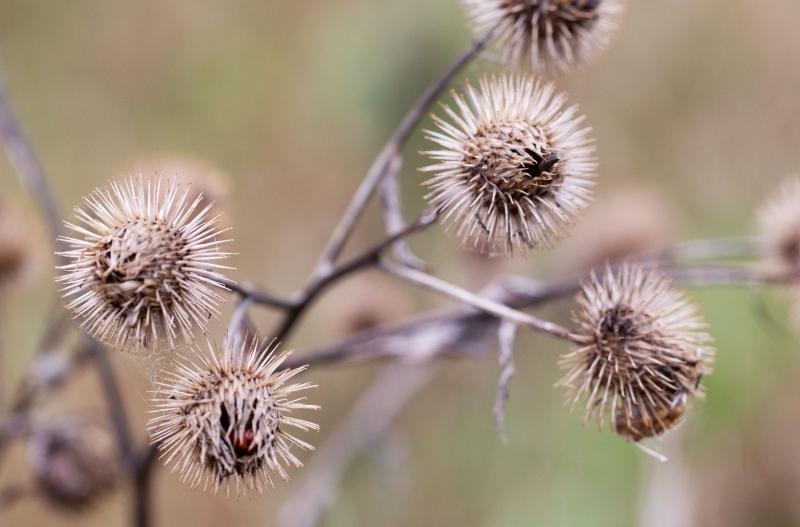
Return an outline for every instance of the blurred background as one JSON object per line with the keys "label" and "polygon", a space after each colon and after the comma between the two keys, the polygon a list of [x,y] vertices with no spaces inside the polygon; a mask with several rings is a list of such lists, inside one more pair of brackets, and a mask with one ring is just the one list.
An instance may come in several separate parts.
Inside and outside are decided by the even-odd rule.
{"label": "blurred background", "polygon": [[[246,279],[287,294],[302,286],[335,222],[375,154],[415,98],[471,40],[458,0],[367,0],[311,1],[230,0],[226,2],[86,0],[79,2],[0,0],[0,57],[10,97],[66,213],[94,188],[125,173],[186,170],[206,174],[216,182],[225,219],[234,229],[235,279]],[[708,320],[719,351],[705,401],[697,403],[686,424],[660,446],[673,460],[662,465],[609,432],[587,429],[562,404],[556,359],[564,344],[528,334],[516,342],[517,370],[507,411],[508,442],[501,442],[491,417],[499,368],[491,349],[482,360],[447,362],[409,404],[385,438],[348,468],[323,525],[596,526],[645,525],[800,525],[800,458],[794,438],[800,432],[798,334],[788,323],[783,292],[732,288],[690,291]],[[645,248],[683,239],[751,234],[754,208],[788,174],[800,171],[800,33],[796,29],[800,4],[794,0],[765,3],[736,0],[631,3],[612,47],[593,64],[556,82],[582,107],[595,131],[601,163],[597,201],[572,238],[556,249],[508,262],[487,261],[465,252],[438,227],[412,240],[412,247],[442,275],[476,290],[496,272],[511,272],[542,279],[574,269],[626,235]],[[34,352],[48,309],[56,302],[46,229],[4,157],[0,159],[0,197],[22,217],[31,263],[24,276],[0,290],[0,401],[5,409]],[[445,304],[408,286],[371,271],[344,282],[311,311],[287,345],[302,349],[344,337],[352,330]],[[293,481],[267,493],[232,500],[188,488],[159,466],[154,486],[157,525],[274,525],[280,506],[299,489],[305,471],[293,470]],[[123,487],[83,512],[66,512],[32,496],[0,511],[0,525],[127,525],[131,492]],[[313,373],[322,432],[303,438],[322,445],[382,365],[319,369]],[[36,408],[37,419],[98,413],[104,407],[93,371],[88,370]],[[138,441],[146,441],[148,372],[129,358],[114,356]],[[408,146],[401,178],[408,215],[423,209],[419,151],[426,143],[417,133]],[[19,443],[0,469],[0,488],[30,480],[24,444]],[[380,214],[372,207],[350,250],[362,247],[382,234]],[[474,79],[499,67],[486,59],[469,66],[463,77]],[[540,314],[567,324],[569,301],[545,309]],[[254,320],[264,330],[275,322],[270,313],[255,308]],[[214,332],[223,333],[230,304]]]}

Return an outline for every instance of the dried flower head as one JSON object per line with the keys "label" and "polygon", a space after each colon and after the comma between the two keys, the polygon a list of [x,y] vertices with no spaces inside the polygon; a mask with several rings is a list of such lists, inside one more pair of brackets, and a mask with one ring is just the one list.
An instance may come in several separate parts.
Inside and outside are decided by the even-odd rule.
{"label": "dried flower head", "polygon": [[0,287],[13,284],[31,267],[33,258],[30,235],[23,217],[10,201],[0,199]]}
{"label": "dried flower head", "polygon": [[452,229],[464,244],[490,254],[508,254],[520,249],[547,246],[562,237],[565,229],[589,203],[596,168],[593,143],[589,136],[591,128],[581,127],[583,117],[577,115],[577,106],[563,108],[567,100],[564,94],[556,94],[553,84],[543,84],[525,76],[503,76],[481,79],[478,90],[467,84],[467,99],[454,93],[453,97],[459,111],[443,106],[452,124],[434,115],[438,130],[426,132],[428,138],[441,148],[426,153],[435,163],[420,170],[436,174],[425,184],[431,188],[428,198],[443,214],[444,221],[453,221]]}
{"label": "dried flower head", "polygon": [[607,266],[600,276],[593,273],[576,298],[580,308],[573,316],[586,343],[563,356],[560,363],[567,373],[558,383],[570,390],[572,403],[585,397],[585,422],[595,417],[601,427],[610,414],[611,429],[632,442],[662,434],[677,425],[683,416],[688,397],[701,394],[700,379],[709,373],[713,352],[707,345],[710,340],[696,309],[680,292],[671,288],[669,280],[658,272],[644,269],[637,265],[625,264],[616,269]]}
{"label": "dried flower head", "polygon": [[463,4],[476,32],[481,34],[495,28],[497,41],[504,61],[538,71],[551,72],[567,72],[590,60],[607,48],[612,36],[616,30],[624,8],[622,0],[463,0]]}
{"label": "dried flower head", "polygon": [[800,178],[794,178],[785,183],[777,194],[763,206],[759,213],[760,228],[769,256],[775,260],[778,264],[793,269],[800,268]]}
{"label": "dried flower head", "polygon": [[72,509],[81,509],[112,489],[117,481],[116,449],[111,437],[104,429],[94,426],[59,423],[35,428],[29,446],[28,457],[34,473],[37,486],[44,497],[53,504]]}
{"label": "dried flower head", "polygon": [[[196,349],[197,361],[180,363],[175,374],[165,374],[165,379],[159,383],[161,393],[155,401],[157,415],[148,424],[152,439],[166,460],[188,485],[217,489],[224,483],[227,491],[231,489],[230,477],[234,478],[236,491],[261,490],[267,485],[273,486],[272,474],[276,474],[283,480],[289,479],[285,465],[302,466],[301,462],[290,450],[294,446],[304,450],[313,450],[312,446],[287,432],[287,426],[305,431],[319,429],[316,424],[289,416],[294,410],[319,408],[304,402],[305,398],[295,398],[294,393],[313,387],[310,383],[286,384],[289,380],[306,368],[280,369],[289,352],[274,356],[275,348],[265,348],[255,338],[250,345],[243,344],[249,339],[227,339],[220,352],[210,343],[208,355]],[[232,346],[234,340],[241,344]]]}
{"label": "dried flower head", "polygon": [[218,217],[207,217],[209,206],[199,210],[200,196],[191,202],[187,200],[189,189],[172,180],[132,178],[114,182],[84,198],[86,209],[75,208],[78,224],[66,223],[79,237],[62,237],[71,249],[60,254],[71,263],[62,266],[58,281],[64,284],[62,295],[71,299],[68,306],[89,333],[105,343],[125,349],[137,347],[156,350],[165,337],[170,347],[175,346],[178,334],[187,342],[192,342],[192,327],[204,329],[208,318],[217,313],[217,306],[222,299],[212,288],[223,287],[224,278],[217,271],[225,268],[215,262],[229,256],[219,248],[226,240],[219,240]]}

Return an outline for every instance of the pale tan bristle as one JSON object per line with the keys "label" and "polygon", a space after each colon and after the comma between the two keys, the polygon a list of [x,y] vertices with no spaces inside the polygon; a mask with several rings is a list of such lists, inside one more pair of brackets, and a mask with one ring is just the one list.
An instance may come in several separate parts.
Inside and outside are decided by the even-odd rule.
{"label": "pale tan bristle", "polygon": [[503,60],[515,66],[526,67],[538,72],[561,73],[570,71],[591,60],[607,48],[613,35],[617,30],[624,7],[623,0],[461,0],[476,33],[481,34],[491,29],[495,29],[495,37]]}
{"label": "pale tan bristle", "polygon": [[229,492],[244,493],[255,490],[259,492],[274,485],[274,476],[285,481],[289,477],[288,466],[298,467],[302,464],[292,451],[295,447],[301,450],[313,450],[312,446],[289,433],[290,427],[304,431],[319,429],[316,424],[292,416],[293,411],[319,408],[306,402],[297,393],[313,387],[310,383],[288,384],[289,380],[306,368],[280,369],[288,353],[276,354],[275,346],[265,346],[256,339],[246,345],[246,339],[238,339],[236,344],[227,338],[220,350],[211,342],[206,351],[195,349],[195,359],[179,361],[176,373],[165,373],[156,393],[154,416],[147,425],[153,441],[166,461],[185,483],[216,491],[222,486]]}
{"label": "pale tan bristle", "polygon": [[590,203],[596,167],[593,142],[576,107],[566,107],[566,95],[556,94],[554,85],[537,82],[526,76],[502,76],[482,78],[477,90],[468,84],[466,97],[453,93],[457,111],[444,105],[448,120],[433,116],[438,130],[427,131],[427,138],[439,147],[424,153],[435,162],[420,170],[435,173],[425,184],[431,189],[428,200],[440,210],[443,219],[466,246],[490,255],[503,255],[551,244],[564,236],[566,229]]}
{"label": "pale tan bristle", "polygon": [[199,209],[200,197],[188,202],[188,187],[177,184],[174,179],[130,177],[97,190],[85,198],[85,208],[75,208],[75,221],[65,224],[76,236],[61,238],[70,248],[59,254],[67,260],[57,279],[63,285],[62,294],[69,300],[68,307],[87,332],[99,340],[118,348],[156,350],[161,346],[176,347],[179,338],[186,342],[193,342],[193,329],[205,330],[208,318],[215,315],[222,298],[215,290],[224,287],[220,271],[227,268],[217,263],[229,255],[220,250],[222,229],[218,226],[218,218],[207,218],[208,209]]}
{"label": "pale tan bristle", "polygon": [[584,399],[586,423],[593,418],[601,425],[608,419],[614,431],[632,441],[662,434],[677,425],[682,419],[688,398],[702,394],[700,379],[709,373],[714,351],[708,345],[711,340],[695,307],[682,293],[672,288],[668,279],[657,271],[646,270],[636,264],[624,264],[617,268],[607,267],[598,274],[593,273],[577,297],[578,309],[572,314],[586,343],[561,357],[560,366],[567,371],[558,384],[566,388],[573,405]]}

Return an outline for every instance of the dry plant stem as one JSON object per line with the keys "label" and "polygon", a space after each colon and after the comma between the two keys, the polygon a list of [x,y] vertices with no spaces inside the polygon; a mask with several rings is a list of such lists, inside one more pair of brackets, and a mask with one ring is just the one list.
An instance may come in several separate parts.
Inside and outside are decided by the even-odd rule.
{"label": "dry plant stem", "polygon": [[509,390],[510,382],[515,372],[515,367],[513,353],[513,349],[516,331],[516,324],[504,320],[500,325],[498,332],[498,360],[501,370],[498,380],[497,395],[493,411],[498,432],[503,442],[507,442],[507,436],[505,422],[505,411],[509,397]]}
{"label": "dry plant stem", "polygon": [[382,262],[380,267],[390,274],[448,297],[497,317],[561,339],[577,343],[583,343],[582,338],[563,327],[555,323],[543,320],[463,289],[439,278],[417,270],[404,267],[388,262]]}
{"label": "dry plant stem", "polygon": [[[405,223],[402,212],[402,203],[400,185],[398,179],[398,173],[402,165],[402,156],[396,155],[387,168],[388,172],[381,183],[380,187],[381,207],[383,211],[386,231],[389,235],[401,230]],[[395,259],[402,264],[417,269],[424,270],[426,266],[424,262],[412,252],[406,240],[400,240],[394,244],[392,254]]]}
{"label": "dry plant stem", "polygon": [[83,344],[89,357],[93,361],[106,398],[109,414],[109,420],[112,424],[116,436],[120,459],[130,473],[134,473],[137,468],[137,456],[131,434],[124,404],[117,380],[105,349],[94,340],[88,337],[83,337]]}
{"label": "dry plant stem", "polygon": [[157,459],[157,448],[150,446],[146,447],[137,461],[137,466],[133,483],[135,488],[134,493],[134,519],[133,524],[137,527],[146,527],[152,524],[152,508],[153,503],[152,486],[152,475]]}
{"label": "dry plant stem", "polygon": [[231,317],[228,327],[228,337],[237,337],[247,332],[247,322],[249,310],[253,303],[252,299],[248,297],[244,297],[238,303]]}
{"label": "dry plant stem", "polygon": [[[61,218],[55,198],[37,159],[25,138],[8,100],[1,75],[0,78],[0,138],[22,184],[31,192],[47,222],[54,245],[62,230]],[[86,351],[100,378],[112,423],[114,427],[120,453],[132,477],[136,477],[138,466],[124,407],[116,379],[111,368],[104,350],[93,341],[89,341]]]}
{"label": "dry plant stem", "polygon": [[60,234],[62,230],[62,224],[56,200],[47,182],[40,164],[25,138],[20,125],[12,109],[6,90],[2,72],[0,72],[0,134],[7,155],[21,182],[33,196],[46,220],[51,239],[55,240]]}
{"label": "dry plant stem", "polygon": [[322,523],[326,510],[333,504],[339,483],[346,470],[362,453],[375,445],[391,426],[397,416],[413,397],[433,380],[436,368],[393,364],[386,367],[354,404],[350,412],[338,425],[336,429],[319,449],[307,467],[305,479],[280,509],[278,526],[283,527],[312,527]]}
{"label": "dry plant stem", "polygon": [[277,309],[288,310],[293,309],[296,304],[290,300],[279,297],[255,285],[246,282],[242,283],[238,283],[226,278],[218,280],[222,285],[228,289],[235,292],[242,298],[251,300],[254,303],[273,307]]}
{"label": "dry plant stem", "polygon": [[423,94],[402,120],[369,169],[335,228],[333,233],[316,265],[313,277],[325,276],[336,260],[380,182],[387,175],[392,161],[399,153],[419,122],[436,99],[463,67],[479,54],[491,40],[493,31],[489,31],[472,43]]}
{"label": "dry plant stem", "polygon": [[[464,349],[469,343],[488,344],[487,336],[494,335],[497,330],[497,316],[485,311],[477,311],[473,308],[460,307],[422,314],[386,327],[380,327],[364,331],[337,342],[300,354],[286,365],[294,367],[301,364],[322,365],[345,363],[366,362],[383,359],[407,360],[412,345],[419,347],[420,338],[424,340],[430,348],[426,353],[427,358],[436,358],[444,355],[462,358],[472,356]],[[708,266],[696,265],[661,267],[661,271],[683,285],[704,287],[713,286],[762,286],[786,284],[800,280],[797,271],[772,271],[751,267],[723,265]],[[514,279],[515,284],[503,298],[497,298],[494,302],[504,304],[513,309],[537,307],[575,294],[586,275],[581,274],[545,283],[537,283],[525,278]]]}
{"label": "dry plant stem", "polygon": [[436,220],[438,214],[434,211],[426,211],[414,221],[409,223],[402,229],[348,261],[330,269],[325,273],[312,281],[291,309],[288,309],[285,317],[278,329],[272,334],[277,341],[284,341],[299,319],[321,293],[341,278],[366,267],[377,265],[384,251],[397,242],[432,225]]}
{"label": "dry plant stem", "polygon": [[747,257],[756,257],[764,253],[763,243],[756,237],[726,237],[724,238],[717,238],[690,240],[684,241],[666,249],[649,254],[643,255],[643,259],[653,258],[657,260],[708,260]]}
{"label": "dry plant stem", "polygon": [[[36,357],[40,357],[51,351],[61,339],[65,331],[70,325],[68,315],[59,304],[50,314],[36,350]],[[5,423],[21,419],[27,422],[29,413],[41,388],[27,375],[20,383],[16,390],[8,415],[4,419]],[[6,448],[10,438],[3,434],[0,426],[0,466],[3,460]],[[72,370],[83,363],[83,359],[86,358],[85,354],[77,351],[72,358]]]}

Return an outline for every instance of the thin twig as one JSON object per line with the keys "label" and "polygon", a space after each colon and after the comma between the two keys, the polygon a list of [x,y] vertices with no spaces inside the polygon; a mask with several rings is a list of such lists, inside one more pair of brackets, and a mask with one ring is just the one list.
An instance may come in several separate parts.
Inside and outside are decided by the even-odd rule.
{"label": "thin twig", "polygon": [[11,107],[2,73],[0,71],[0,134],[6,153],[20,180],[34,198],[44,217],[52,240],[56,240],[62,231],[62,223],[56,199],[46,180],[40,162],[26,140],[20,125]]}
{"label": "thin twig", "polygon": [[713,238],[689,240],[678,243],[666,249],[658,250],[640,256],[642,260],[653,259],[663,261],[710,260],[761,256],[764,252],[764,242],[757,237],[726,237],[724,238]]}
{"label": "thin twig", "polygon": [[479,54],[490,41],[493,31],[489,31],[470,45],[423,94],[405,116],[374,161],[337,224],[315,267],[314,278],[326,275],[335,262],[381,180],[388,173],[387,169],[393,160],[400,152],[402,148],[428,109],[463,67]]}
{"label": "thin twig", "polygon": [[383,252],[396,242],[403,239],[432,225],[436,220],[438,214],[434,211],[426,211],[415,220],[407,224],[404,228],[388,237],[350,260],[331,269],[325,274],[312,282],[303,293],[300,300],[289,310],[281,324],[273,334],[276,340],[284,341],[302,315],[320,294],[338,280],[354,272],[377,264]]}
{"label": "thin twig", "polygon": [[279,309],[288,310],[293,309],[297,303],[290,300],[279,297],[255,285],[246,282],[242,283],[238,283],[226,278],[222,278],[219,282],[228,289],[235,292],[242,297],[250,300],[254,303],[274,307]]}
{"label": "thin twig", "polygon": [[[380,185],[381,208],[384,214],[384,220],[387,234],[391,234],[402,229],[405,223],[402,211],[402,203],[400,185],[398,179],[398,173],[402,165],[402,157],[396,154],[387,168],[387,173]],[[399,263],[422,271],[426,268],[426,263],[411,251],[407,240],[400,240],[394,244],[392,254]]]}
{"label": "thin twig", "polygon": [[[478,354],[490,344],[487,337],[497,332],[497,316],[467,306],[421,314],[389,326],[374,328],[357,333],[347,338],[293,357],[286,367],[294,367],[305,364],[320,365],[358,363],[384,359],[422,361],[441,356],[467,357]],[[798,271],[784,270],[765,270],[753,267],[692,265],[660,268],[664,274],[685,285],[706,287],[725,286],[779,285],[799,281]],[[521,277],[508,278],[498,286],[503,292],[499,296],[486,294],[496,302],[514,309],[520,309],[540,306],[546,303],[568,297],[576,293],[587,275],[580,274],[544,283],[537,282]]]}
{"label": "thin twig", "polygon": [[133,525],[136,527],[147,527],[152,524],[153,495],[151,487],[152,476],[157,464],[157,450],[155,446],[149,445],[144,448],[143,452],[138,460],[134,480],[134,518]]}
{"label": "thin twig", "polygon": [[507,442],[507,435],[505,423],[505,411],[510,394],[509,390],[510,382],[515,372],[513,349],[516,331],[516,324],[504,320],[500,325],[498,332],[498,360],[501,370],[498,378],[496,399],[493,411],[498,432],[503,442]]}
{"label": "thin twig", "polygon": [[135,473],[138,464],[136,451],[133,442],[126,413],[125,407],[116,377],[108,358],[106,350],[96,341],[88,337],[84,337],[84,344],[87,354],[94,363],[108,407],[109,419],[113,427],[116,436],[120,458],[131,474]]}
{"label": "thin twig", "polygon": [[380,267],[390,274],[448,297],[465,304],[476,308],[498,317],[527,327],[535,331],[541,332],[565,340],[578,343],[583,343],[582,337],[555,323],[541,319],[468,291],[427,273],[401,266],[388,262],[382,262]]}

